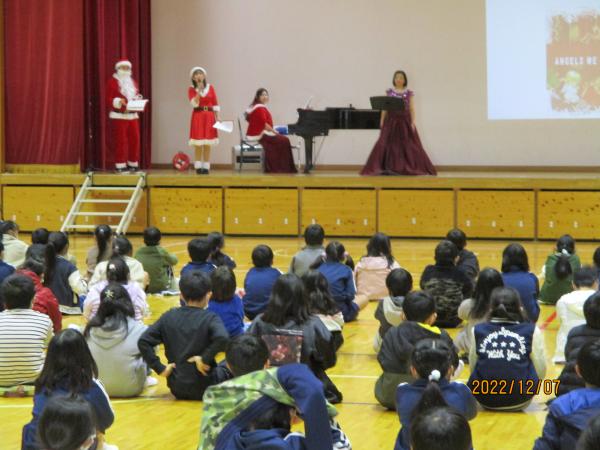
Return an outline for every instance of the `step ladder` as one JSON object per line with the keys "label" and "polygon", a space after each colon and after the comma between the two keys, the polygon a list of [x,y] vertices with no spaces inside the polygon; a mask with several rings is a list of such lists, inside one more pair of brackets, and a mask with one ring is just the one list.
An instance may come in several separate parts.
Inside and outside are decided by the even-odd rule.
{"label": "step ladder", "polygon": [[[116,234],[125,234],[134,216],[143,193],[146,181],[146,175],[143,171],[138,174],[138,179],[135,187],[131,186],[102,186],[94,185],[94,173],[90,171],[87,175],[73,204],[61,227],[61,231],[65,232],[83,230],[91,230],[95,229],[96,225],[84,224],[76,224],[77,218],[82,217],[94,217],[103,216],[120,217],[119,223],[116,229]],[[88,194],[103,191],[107,192],[114,191],[121,191],[130,192],[130,199],[116,198],[112,199],[108,198],[96,199],[88,196]],[[85,204],[108,204],[115,205],[115,211],[104,212],[88,211],[80,211]],[[117,205],[126,205],[124,210],[117,211]]]}

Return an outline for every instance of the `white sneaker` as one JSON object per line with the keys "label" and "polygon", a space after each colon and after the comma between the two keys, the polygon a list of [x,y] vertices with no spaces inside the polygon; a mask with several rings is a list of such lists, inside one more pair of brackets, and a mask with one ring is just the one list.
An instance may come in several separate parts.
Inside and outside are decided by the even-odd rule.
{"label": "white sneaker", "polygon": [[145,383],[145,386],[148,387],[154,386],[158,384],[158,379],[154,377],[150,376],[147,376]]}

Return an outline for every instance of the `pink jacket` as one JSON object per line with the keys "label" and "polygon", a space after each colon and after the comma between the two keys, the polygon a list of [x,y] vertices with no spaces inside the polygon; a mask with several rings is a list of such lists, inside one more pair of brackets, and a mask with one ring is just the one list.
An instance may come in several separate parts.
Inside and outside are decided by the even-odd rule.
{"label": "pink jacket", "polygon": [[401,267],[395,260],[391,267],[388,267],[388,262],[386,257],[373,257],[365,256],[360,259],[355,268],[355,282],[357,291],[356,295],[365,296],[370,300],[377,300],[385,297],[389,295],[385,281],[388,274],[392,270]]}

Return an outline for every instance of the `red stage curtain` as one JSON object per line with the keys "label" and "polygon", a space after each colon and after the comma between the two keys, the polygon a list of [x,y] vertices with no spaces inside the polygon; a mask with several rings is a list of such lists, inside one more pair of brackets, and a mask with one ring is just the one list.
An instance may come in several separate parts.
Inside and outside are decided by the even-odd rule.
{"label": "red stage curtain", "polygon": [[84,149],[84,80],[82,75],[83,57],[83,0],[42,1],[38,0],[4,0],[5,34],[5,73],[6,93],[5,104],[6,154],[5,159],[7,164],[77,164]]}
{"label": "red stage curtain", "polygon": [[[114,64],[123,57],[129,59],[133,65],[133,75],[139,85],[141,94],[146,98],[151,98],[150,0],[84,0],[85,8],[85,93],[87,109],[86,114],[87,140],[85,153],[82,163],[82,169],[91,168],[110,169],[114,168],[113,146],[107,129],[108,123],[108,109],[104,102],[107,82],[114,72]],[[149,103],[141,117],[141,167],[149,169],[151,162],[151,104]]]}

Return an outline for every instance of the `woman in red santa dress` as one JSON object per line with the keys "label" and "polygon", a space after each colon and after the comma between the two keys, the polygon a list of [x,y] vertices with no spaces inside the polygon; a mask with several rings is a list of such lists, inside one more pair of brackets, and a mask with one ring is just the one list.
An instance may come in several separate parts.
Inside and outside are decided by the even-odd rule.
{"label": "woman in red santa dress", "polygon": [[246,137],[249,140],[255,140],[259,142],[264,150],[264,171],[268,173],[297,173],[294,163],[290,141],[287,137],[280,135],[273,127],[273,121],[270,113],[266,106],[269,100],[269,95],[267,89],[261,88],[257,90],[254,100],[250,107],[246,112],[246,118],[248,122],[248,126]]}
{"label": "woman in red santa dress", "polygon": [[195,160],[194,165],[197,174],[208,174],[210,170],[210,162],[211,146],[219,144],[217,129],[213,127],[219,119],[219,113],[220,109],[215,91],[214,86],[207,82],[207,71],[201,67],[194,67],[190,72],[190,76],[192,84],[188,89],[188,97],[193,109],[191,120],[189,145],[195,149]]}

